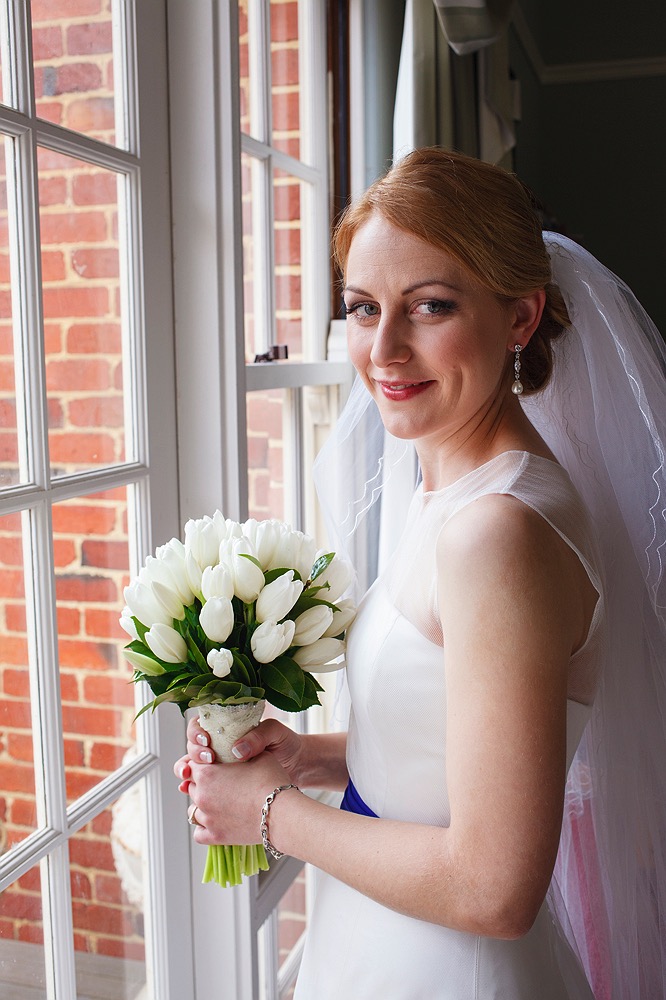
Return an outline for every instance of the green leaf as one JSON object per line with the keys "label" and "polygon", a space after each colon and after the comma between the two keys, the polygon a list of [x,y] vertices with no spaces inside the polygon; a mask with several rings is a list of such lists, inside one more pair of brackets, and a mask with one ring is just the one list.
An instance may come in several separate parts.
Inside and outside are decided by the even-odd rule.
{"label": "green leaf", "polygon": [[286,697],[279,692],[267,686],[265,690],[265,696],[267,701],[276,708],[288,712],[297,712],[301,711],[303,707],[300,701],[296,702]]}
{"label": "green leaf", "polygon": [[318,559],[315,560],[310,575],[310,581],[313,581],[325,571],[332,561],[335,555],[335,553],[322,554]]}
{"label": "green leaf", "polygon": [[267,585],[277,579],[281,576],[289,572],[293,572],[294,576],[294,580],[302,581],[302,577],[296,569],[287,567],[281,567],[272,569],[264,573],[266,585]]}
{"label": "green leaf", "polygon": [[264,685],[288,699],[299,705],[303,696],[305,684],[304,679],[304,672],[294,660],[286,656],[281,656],[271,663],[263,664],[260,671],[261,680]]}
{"label": "green leaf", "polygon": [[238,652],[232,650],[233,658],[233,665],[232,669],[234,674],[234,679],[236,679],[250,687],[253,683],[253,679],[250,674],[245,663],[246,657],[242,657]]}
{"label": "green leaf", "polygon": [[293,620],[305,611],[316,606],[326,606],[335,611],[339,610],[337,606],[314,595],[323,590],[329,589],[327,584],[326,587],[309,588],[303,592],[287,617]]}
{"label": "green leaf", "polygon": [[210,668],[209,668],[205,658],[202,653],[191,634],[188,629],[188,631],[184,637],[189,651],[191,654],[197,667],[202,671],[209,672]]}
{"label": "green leaf", "polygon": [[247,559],[252,562],[263,572],[263,568],[257,558],[253,556],[248,553],[239,553],[240,556]]}
{"label": "green leaf", "polygon": [[136,628],[140,640],[145,644],[145,634],[149,629],[139,621],[139,619],[134,616],[131,616]]}

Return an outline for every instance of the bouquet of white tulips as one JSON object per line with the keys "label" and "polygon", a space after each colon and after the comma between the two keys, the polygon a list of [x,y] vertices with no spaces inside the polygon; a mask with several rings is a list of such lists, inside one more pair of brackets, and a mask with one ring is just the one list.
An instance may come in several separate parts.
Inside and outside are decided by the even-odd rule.
{"label": "bouquet of white tulips", "polygon": [[[276,520],[233,522],[217,511],[213,516],[187,522],[184,543],[174,537],[150,556],[134,582],[123,591],[126,604],[119,622],[132,639],[124,653],[134,668],[134,682],[147,681],[155,697],[140,711],[153,710],[163,702],[175,702],[183,713],[189,708],[198,707],[200,725],[209,732],[218,759],[232,763],[231,745],[259,722],[266,700],[282,711],[301,711],[319,703],[320,685],[310,671],[324,672],[344,667],[345,632],[356,612],[351,600],[339,600],[351,581],[348,566],[332,553],[317,552],[314,539]],[[209,848],[203,880],[226,885],[240,884],[241,877],[269,868],[263,845]]]}

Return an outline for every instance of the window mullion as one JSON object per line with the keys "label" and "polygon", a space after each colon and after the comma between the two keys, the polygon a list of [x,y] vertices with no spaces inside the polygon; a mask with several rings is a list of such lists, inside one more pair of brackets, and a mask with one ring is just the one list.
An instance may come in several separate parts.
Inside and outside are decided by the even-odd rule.
{"label": "window mullion", "polygon": [[285,505],[288,520],[299,529],[304,530],[304,492],[302,443],[303,439],[303,391],[300,387],[285,391],[285,407],[284,476],[286,492]]}
{"label": "window mullion", "polygon": [[9,99],[4,103],[10,103],[24,114],[33,117],[35,106],[34,84],[32,73],[32,39],[29,5],[25,0],[8,0],[3,16],[8,34],[12,65],[6,73],[3,64],[3,84],[9,77]]}

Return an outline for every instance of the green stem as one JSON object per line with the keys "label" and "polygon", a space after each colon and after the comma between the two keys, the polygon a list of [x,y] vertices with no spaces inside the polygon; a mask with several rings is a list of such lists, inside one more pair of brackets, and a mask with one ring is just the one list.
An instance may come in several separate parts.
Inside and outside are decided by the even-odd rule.
{"label": "green stem", "polygon": [[231,846],[221,845],[214,845],[208,848],[202,883],[214,881],[223,887],[239,885],[242,881],[242,876],[251,877],[259,872],[268,870],[269,866],[265,851],[262,845]]}

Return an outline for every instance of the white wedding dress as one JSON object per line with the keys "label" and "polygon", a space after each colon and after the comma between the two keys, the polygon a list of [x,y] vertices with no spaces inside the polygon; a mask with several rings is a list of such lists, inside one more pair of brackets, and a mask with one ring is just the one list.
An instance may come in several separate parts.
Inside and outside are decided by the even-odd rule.
{"label": "white wedding dress", "polygon": [[[412,501],[405,530],[390,564],[363,599],[348,641],[348,675],[352,704],[347,753],[350,776],[363,801],[380,817],[447,827],[450,817],[446,780],[446,677],[445,644],[437,616],[435,542],[442,525],[464,506],[489,493],[511,494],[540,513],[577,553],[599,595],[587,640],[570,662],[567,721],[567,750],[569,767],[591,710],[587,705],[598,674],[602,645],[603,597],[587,514],[565,471],[556,462],[514,450],[500,455],[441,491],[424,494],[420,487]],[[544,902],[534,925],[521,939],[506,941],[437,926],[390,910],[326,874],[318,873],[316,897],[295,995],[296,1000],[562,1000],[594,1000],[581,967]]]}

